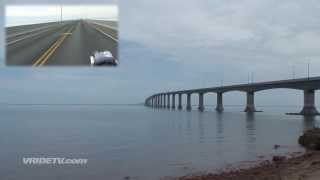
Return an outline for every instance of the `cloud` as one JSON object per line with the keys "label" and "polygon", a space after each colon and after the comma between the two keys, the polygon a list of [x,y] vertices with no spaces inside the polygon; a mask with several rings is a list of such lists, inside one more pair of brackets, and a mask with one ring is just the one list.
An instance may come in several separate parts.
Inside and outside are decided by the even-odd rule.
{"label": "cloud", "polygon": [[[5,38],[4,37],[5,35],[3,30],[0,30],[0,66],[2,66],[5,64],[3,63],[5,59],[4,55],[5,56],[4,52],[5,50],[4,45],[5,47],[4,43],[5,45],[4,40]],[[0,3],[0,17],[4,17],[4,8]],[[0,18],[0,28],[3,28],[4,26],[4,19],[2,18]]]}
{"label": "cloud", "polygon": [[6,8],[6,26],[12,26],[38,23],[55,21],[59,21],[61,16],[61,8],[62,6],[63,17],[62,15],[63,20],[82,19],[89,19],[118,20],[118,5],[65,5],[61,6],[57,5],[7,5]]}
{"label": "cloud", "polygon": [[266,48],[268,48],[278,53],[290,55],[294,55],[301,58],[305,58],[313,56],[320,56],[319,48],[317,47],[320,47],[320,33],[313,31],[302,31],[304,32],[295,33],[292,35],[284,36],[276,38],[273,38],[266,42]]}
{"label": "cloud", "polygon": [[38,4],[36,5],[45,4],[62,4],[60,3],[67,4],[102,4],[117,4],[118,0],[70,0],[66,1],[56,0],[5,0],[6,4],[19,4],[17,5],[26,4]]}
{"label": "cloud", "polygon": [[232,0],[230,1],[187,1],[177,0],[173,2],[168,0],[153,2],[139,1],[131,4],[131,6],[123,4],[124,15],[133,14],[138,10],[150,15],[140,16],[130,16],[131,20],[122,23],[124,27],[130,27],[134,26],[138,28],[123,35],[127,38],[133,39],[155,47],[171,49],[171,48],[192,49],[208,48],[225,51],[229,48],[231,53],[237,52],[240,59],[243,53],[260,52],[259,56],[263,55],[263,51],[267,57],[271,54],[293,56],[320,56],[317,50],[319,35],[318,31],[320,19],[316,18],[319,11],[320,3],[316,1],[300,2],[302,1],[287,1],[263,0],[255,1],[251,0],[239,1]]}

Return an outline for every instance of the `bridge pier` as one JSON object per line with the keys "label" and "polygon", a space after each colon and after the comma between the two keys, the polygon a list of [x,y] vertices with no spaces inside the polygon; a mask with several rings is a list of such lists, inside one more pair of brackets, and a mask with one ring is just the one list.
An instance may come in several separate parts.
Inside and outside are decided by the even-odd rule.
{"label": "bridge pier", "polygon": [[169,110],[170,106],[170,94],[167,94],[167,107]]}
{"label": "bridge pier", "polygon": [[189,112],[192,108],[191,105],[191,95],[189,92],[187,95],[187,104],[186,108]]}
{"label": "bridge pier", "polygon": [[304,104],[303,108],[300,113],[302,115],[319,115],[319,113],[316,108],[315,105],[315,90],[311,89],[306,89],[308,90],[304,90]]}
{"label": "bridge pier", "polygon": [[166,96],[167,96],[165,93],[163,96],[163,108],[166,108],[167,104],[166,106],[167,100]]}
{"label": "bridge pier", "polygon": [[179,93],[178,96],[178,109],[181,110],[182,108],[182,94]]}
{"label": "bridge pier", "polygon": [[175,109],[175,94],[172,94],[172,107],[171,105],[172,109]]}
{"label": "bridge pier", "polygon": [[156,107],[158,108],[160,103],[159,100],[159,95],[157,95],[156,98]]}
{"label": "bridge pier", "polygon": [[254,103],[254,91],[250,91],[248,92],[247,93],[247,104],[245,109],[244,112],[256,112],[255,106]]}
{"label": "bridge pier", "polygon": [[164,104],[164,95],[162,93],[161,98],[161,108],[163,108]]}
{"label": "bridge pier", "polygon": [[223,103],[223,93],[222,92],[218,92],[217,95],[217,100],[216,111],[221,112],[224,110]]}
{"label": "bridge pier", "polygon": [[203,99],[204,93],[199,93],[199,103],[198,110],[200,111],[204,111],[204,97]]}
{"label": "bridge pier", "polygon": [[164,97],[163,99],[164,95],[162,93],[160,97],[161,97],[160,100],[161,98],[160,104],[160,108],[162,108],[164,103]]}

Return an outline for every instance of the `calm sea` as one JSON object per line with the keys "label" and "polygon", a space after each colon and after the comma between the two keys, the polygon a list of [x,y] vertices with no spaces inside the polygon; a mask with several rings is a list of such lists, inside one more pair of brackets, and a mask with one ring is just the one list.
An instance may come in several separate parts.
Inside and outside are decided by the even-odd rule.
{"label": "calm sea", "polygon": [[[203,112],[193,111],[189,112],[147,108],[143,106],[87,105],[31,105],[27,106],[13,105],[7,105],[0,108],[1,119],[0,134],[0,179],[23,180],[48,179],[62,179],[95,180],[108,179],[112,180],[131,179],[151,180],[171,176],[177,176],[206,171],[213,171],[227,167],[231,164],[235,165],[250,161],[258,160],[260,155],[269,158],[275,154],[283,154],[288,152],[303,151],[297,144],[297,138],[305,129],[319,125],[319,118],[304,118],[300,116],[292,116],[284,115],[285,112],[297,111],[295,107],[278,107],[277,109],[270,107],[264,107],[265,112],[256,113],[251,115],[241,112],[244,107],[226,107],[226,112],[220,114],[213,111],[213,107],[207,107],[207,111]],[[88,165],[23,165],[22,157],[47,157],[88,158]],[[272,149],[275,144],[283,146],[276,150]]]}

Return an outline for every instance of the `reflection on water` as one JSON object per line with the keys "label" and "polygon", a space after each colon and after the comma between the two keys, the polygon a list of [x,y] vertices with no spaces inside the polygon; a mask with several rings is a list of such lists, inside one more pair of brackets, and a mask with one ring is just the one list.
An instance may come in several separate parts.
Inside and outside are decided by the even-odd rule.
{"label": "reflection on water", "polygon": [[302,118],[304,119],[303,120],[304,130],[306,130],[316,127],[316,123],[315,118],[314,116],[306,116]]}
{"label": "reflection on water", "polygon": [[[302,150],[297,143],[297,138],[304,130],[319,125],[318,117],[314,118],[297,116],[290,116],[273,111],[248,114],[241,112],[242,108],[234,109],[230,112],[218,113],[208,110],[204,112],[193,111],[189,112],[147,108],[142,106],[2,106],[0,112],[2,117],[0,129],[1,157],[1,179],[58,179],[62,177],[66,179],[122,179],[127,176],[137,179],[157,179],[161,177],[182,175],[205,170],[212,171],[216,169],[225,167],[229,164],[243,161],[256,160],[257,156],[264,155],[269,156],[275,153],[283,153]],[[88,165],[83,167],[75,166],[28,166],[22,165],[21,158],[25,156],[38,156],[84,158],[88,158]],[[274,144],[284,145],[283,147],[273,151]],[[283,112],[290,112],[290,110],[283,110]]]}
{"label": "reflection on water", "polygon": [[256,134],[255,117],[255,113],[247,113],[245,114],[246,118],[246,139],[247,151],[255,151],[256,147],[256,142],[255,144],[256,138]]}
{"label": "reflection on water", "polygon": [[216,115],[216,130],[217,134],[216,137],[217,141],[215,142],[219,143],[223,142],[223,138],[224,138],[223,134],[224,130],[223,123],[222,114],[221,112],[217,112]]}
{"label": "reflection on water", "polygon": [[198,128],[199,138],[199,143],[205,143],[205,138],[206,140],[205,135],[205,127],[203,126],[205,126],[204,122],[205,124],[204,120],[203,113],[198,113],[198,124],[199,130]]}

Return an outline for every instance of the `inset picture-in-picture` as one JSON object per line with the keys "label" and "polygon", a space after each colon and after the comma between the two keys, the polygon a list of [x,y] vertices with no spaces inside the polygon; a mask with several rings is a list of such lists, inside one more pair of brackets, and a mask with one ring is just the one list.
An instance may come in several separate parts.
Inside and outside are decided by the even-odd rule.
{"label": "inset picture-in-picture", "polygon": [[28,66],[32,67],[53,66],[100,66],[113,67],[119,65],[118,52],[118,6],[111,3],[109,4],[77,4],[79,5],[65,4],[36,5],[34,4],[13,5],[8,4],[5,9],[6,15],[5,30],[6,28],[6,64],[9,66]]}

